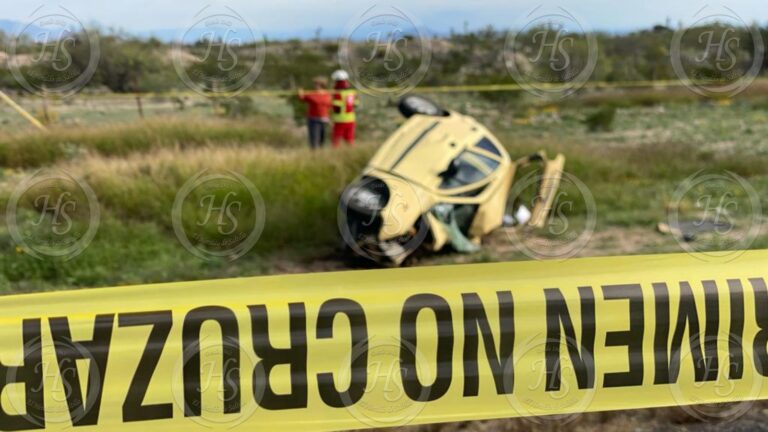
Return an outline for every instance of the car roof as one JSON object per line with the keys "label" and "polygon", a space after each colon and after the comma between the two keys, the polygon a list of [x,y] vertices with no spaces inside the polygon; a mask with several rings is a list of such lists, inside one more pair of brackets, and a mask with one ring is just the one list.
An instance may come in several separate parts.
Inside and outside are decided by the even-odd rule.
{"label": "car roof", "polygon": [[393,134],[387,139],[369,163],[369,167],[392,173],[404,178],[412,180],[424,185],[434,186],[438,180],[438,175],[446,169],[450,162],[465,150],[474,146],[484,137],[489,139],[499,148],[502,160],[510,158],[500,145],[497,139],[483,126],[471,117],[452,112],[447,116],[437,116],[415,115],[410,118]]}

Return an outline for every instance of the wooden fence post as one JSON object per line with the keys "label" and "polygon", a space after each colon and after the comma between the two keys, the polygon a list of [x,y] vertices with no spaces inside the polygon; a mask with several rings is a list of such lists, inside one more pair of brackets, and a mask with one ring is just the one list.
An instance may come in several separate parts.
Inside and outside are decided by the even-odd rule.
{"label": "wooden fence post", "polygon": [[138,113],[140,117],[140,118],[144,119],[144,113],[142,101],[141,96],[137,94],[135,97],[137,105]]}

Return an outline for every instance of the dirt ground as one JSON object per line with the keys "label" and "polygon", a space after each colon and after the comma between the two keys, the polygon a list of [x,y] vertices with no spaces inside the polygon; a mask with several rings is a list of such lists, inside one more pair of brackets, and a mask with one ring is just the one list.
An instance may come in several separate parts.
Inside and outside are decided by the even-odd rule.
{"label": "dirt ground", "polygon": [[737,404],[722,404],[714,406],[648,409],[628,411],[589,413],[565,419],[556,418],[510,419],[417,426],[387,429],[381,430],[389,432],[519,432],[527,431],[538,432],[558,432],[562,431],[577,432],[597,431],[606,432],[632,431],[637,432],[685,432],[683,431],[710,432],[720,431],[728,432],[768,431],[768,423],[764,420],[768,414],[768,402],[744,402]]}
{"label": "dirt ground", "polygon": [[[679,253],[684,251],[672,236],[660,233],[652,226],[646,227],[609,227],[595,231],[585,245],[572,258],[602,256],[633,255],[649,253]],[[422,266],[477,263],[482,262],[501,262],[527,260],[532,259],[521,248],[502,228],[483,239],[483,246],[480,252],[469,254],[461,254],[448,250],[435,253],[421,253],[406,263],[411,266]],[[319,251],[319,255],[309,258],[284,257],[277,259],[271,264],[274,274],[289,274],[338,271],[360,268],[378,268],[374,264],[363,261],[350,261],[339,258],[342,256],[337,249],[329,249],[325,251]],[[543,236],[529,233],[526,241],[541,242],[546,240]]]}

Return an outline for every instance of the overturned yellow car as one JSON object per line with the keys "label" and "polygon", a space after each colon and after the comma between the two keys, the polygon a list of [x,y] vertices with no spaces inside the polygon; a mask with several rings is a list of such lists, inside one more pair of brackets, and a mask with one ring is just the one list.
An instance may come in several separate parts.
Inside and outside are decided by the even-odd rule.
{"label": "overturned yellow car", "polygon": [[[356,254],[380,263],[399,265],[419,248],[437,251],[449,245],[459,252],[471,252],[479,249],[482,237],[503,225],[529,226],[540,227],[546,222],[562,175],[565,159],[561,154],[550,160],[542,152],[513,161],[498,140],[482,125],[472,117],[455,112],[443,110],[429,100],[414,95],[401,100],[399,108],[407,120],[380,148],[357,179],[344,192],[340,201],[338,216],[339,228],[346,246]],[[531,209],[522,208],[509,193],[517,172],[522,167],[533,163],[542,163],[536,198]]]}

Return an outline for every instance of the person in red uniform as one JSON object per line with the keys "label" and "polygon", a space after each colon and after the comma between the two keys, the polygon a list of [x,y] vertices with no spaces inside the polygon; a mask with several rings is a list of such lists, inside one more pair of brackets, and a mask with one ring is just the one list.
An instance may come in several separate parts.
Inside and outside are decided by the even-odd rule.
{"label": "person in red uniform", "polygon": [[346,141],[349,146],[354,146],[356,122],[355,109],[358,104],[358,99],[357,94],[350,86],[348,73],[343,70],[337,70],[331,75],[334,82],[334,91],[332,101],[332,109],[331,118],[333,122],[332,141],[334,148],[338,148],[342,140]]}
{"label": "person in red uniform", "polygon": [[314,81],[314,91],[310,92],[306,92],[302,89],[298,89],[298,96],[300,100],[308,105],[307,114],[307,123],[310,149],[317,149],[323,146],[325,141],[325,130],[326,126],[329,122],[329,114],[331,106],[331,95],[327,90],[327,85],[324,78],[316,78]]}

